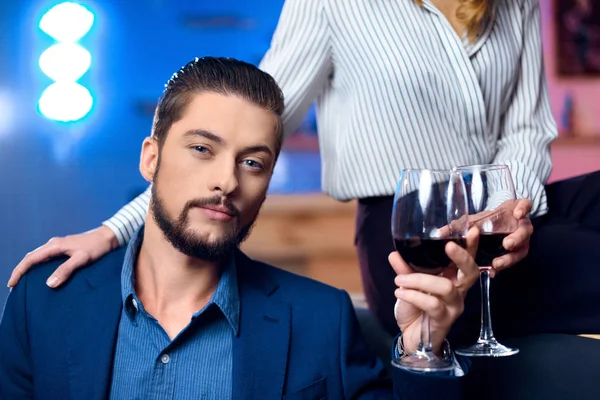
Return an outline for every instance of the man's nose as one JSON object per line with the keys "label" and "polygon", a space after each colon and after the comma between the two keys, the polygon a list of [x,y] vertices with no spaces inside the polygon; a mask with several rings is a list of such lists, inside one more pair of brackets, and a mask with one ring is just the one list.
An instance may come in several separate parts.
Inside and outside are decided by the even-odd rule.
{"label": "man's nose", "polygon": [[217,191],[221,192],[225,195],[231,194],[238,188],[239,184],[237,174],[237,162],[220,162],[211,173],[209,190],[213,191]]}

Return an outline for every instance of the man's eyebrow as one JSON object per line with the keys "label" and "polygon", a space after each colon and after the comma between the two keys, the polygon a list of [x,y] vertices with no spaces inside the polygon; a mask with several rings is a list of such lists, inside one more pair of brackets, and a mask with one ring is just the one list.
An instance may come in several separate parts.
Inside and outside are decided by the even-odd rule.
{"label": "man's eyebrow", "polygon": [[272,157],[274,156],[273,151],[266,145],[257,145],[255,146],[250,146],[245,148],[243,152],[248,154],[249,153],[253,153],[262,152],[266,153]]}
{"label": "man's eyebrow", "polygon": [[199,136],[215,142],[219,144],[224,144],[225,141],[220,137],[212,133],[205,130],[199,129],[195,129],[193,130],[189,130],[185,132],[184,137],[194,137]]}

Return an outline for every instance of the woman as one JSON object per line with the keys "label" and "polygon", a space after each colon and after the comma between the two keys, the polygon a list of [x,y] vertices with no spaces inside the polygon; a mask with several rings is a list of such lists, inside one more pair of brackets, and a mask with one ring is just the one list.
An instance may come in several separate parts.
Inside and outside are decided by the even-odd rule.
{"label": "woman", "polygon": [[[269,50],[259,67],[275,76],[285,95],[286,103],[284,118],[286,132],[290,133],[299,125],[311,104],[317,100],[317,117],[323,166],[323,191],[341,201],[359,199],[356,223],[356,241],[365,291],[369,305],[390,332],[398,330],[391,312],[394,302],[394,274],[387,261],[388,254],[393,251],[390,227],[392,198],[400,170],[404,168],[447,169],[457,165],[493,163],[509,164],[518,194],[523,199],[514,213],[520,220],[520,228],[503,242],[510,253],[494,261],[494,267],[500,270],[525,258],[532,229],[527,215],[540,216],[548,212],[544,186],[551,169],[549,145],[556,136],[556,128],[550,109],[543,67],[538,0],[402,0],[392,1],[334,0],[287,0]],[[143,220],[148,206],[149,190],[122,209],[99,229],[83,234],[52,240],[26,257],[17,267],[10,281],[11,286],[29,266],[46,258],[63,253],[72,257],[47,280],[50,286],[58,286],[77,268],[126,243]]]}

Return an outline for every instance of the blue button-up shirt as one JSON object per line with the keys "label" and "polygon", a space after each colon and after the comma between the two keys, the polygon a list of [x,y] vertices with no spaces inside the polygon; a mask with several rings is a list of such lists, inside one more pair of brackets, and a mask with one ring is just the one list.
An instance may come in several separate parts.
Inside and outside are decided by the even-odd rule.
{"label": "blue button-up shirt", "polygon": [[191,399],[224,399],[231,398],[232,390],[232,336],[238,334],[240,305],[235,265],[233,260],[224,268],[217,288],[206,306],[194,314],[187,326],[172,341],[154,317],[145,311],[143,304],[137,297],[134,290],[135,264],[143,238],[143,225],[131,240],[125,258],[121,277],[122,283],[123,310],[121,315],[113,369],[111,392],[110,399],[176,400]]}

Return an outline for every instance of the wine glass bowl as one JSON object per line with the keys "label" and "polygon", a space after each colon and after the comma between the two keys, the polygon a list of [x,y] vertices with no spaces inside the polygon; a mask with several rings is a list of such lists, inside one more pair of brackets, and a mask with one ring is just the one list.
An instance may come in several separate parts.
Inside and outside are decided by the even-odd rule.
{"label": "wine glass bowl", "polygon": [[506,207],[501,210],[495,211],[475,221],[471,222],[470,226],[476,226],[480,233],[478,249],[475,260],[477,264],[481,268],[491,269],[492,263],[494,259],[509,253],[504,247],[503,242],[505,238],[517,229],[518,223],[513,215],[514,211],[514,207]]}

